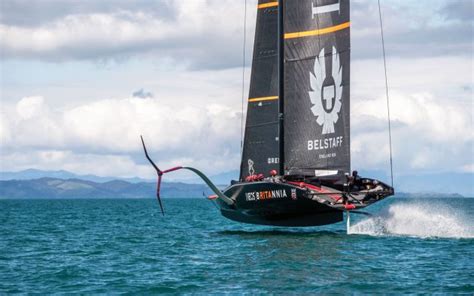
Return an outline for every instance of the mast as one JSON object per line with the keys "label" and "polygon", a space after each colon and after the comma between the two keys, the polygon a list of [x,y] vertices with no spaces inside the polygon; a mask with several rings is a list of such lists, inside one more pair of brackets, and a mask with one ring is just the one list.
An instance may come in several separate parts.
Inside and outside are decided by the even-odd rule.
{"label": "mast", "polygon": [[280,175],[285,175],[284,166],[285,162],[284,151],[284,4],[284,0],[278,0],[278,60],[279,92],[279,132],[279,167]]}

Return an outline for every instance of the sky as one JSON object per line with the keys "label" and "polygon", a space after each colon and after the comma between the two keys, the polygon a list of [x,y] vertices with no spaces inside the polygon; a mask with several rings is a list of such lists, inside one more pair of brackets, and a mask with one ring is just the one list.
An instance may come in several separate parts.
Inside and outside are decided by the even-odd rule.
{"label": "sky", "polygon": [[[30,168],[48,170],[67,170],[75,173],[105,176],[153,178],[154,173],[143,156],[138,135],[143,135],[154,158],[164,168],[176,165],[194,166],[211,175],[238,169],[240,162],[240,138],[244,22],[245,0],[215,0],[98,1],[92,0],[1,0],[0,5],[0,113],[0,171],[17,171]],[[381,0],[385,34],[393,134],[394,168],[396,175],[474,172],[473,34],[474,16],[473,2],[469,0]],[[351,4],[351,73],[352,169],[389,171],[389,152],[384,78],[377,0],[353,0]],[[256,11],[256,0],[247,0],[245,94],[248,90]]]}

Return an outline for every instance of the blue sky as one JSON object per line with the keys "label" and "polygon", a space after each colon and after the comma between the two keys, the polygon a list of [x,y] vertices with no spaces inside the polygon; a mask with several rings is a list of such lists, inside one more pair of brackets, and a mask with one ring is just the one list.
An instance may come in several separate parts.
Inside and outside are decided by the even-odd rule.
{"label": "blue sky", "polygon": [[[83,174],[124,177],[151,177],[153,173],[143,159],[138,135],[145,136],[153,153],[164,167],[179,164],[196,166],[212,174],[238,169],[240,161],[240,125],[243,1],[218,0],[104,1],[65,1],[57,0],[27,1],[2,0],[1,4],[0,25],[1,55],[0,94],[1,104],[0,135],[1,139],[0,166],[1,171],[15,171],[30,168],[51,170],[64,169]],[[389,79],[391,87],[395,169],[397,174],[447,172],[474,172],[473,129],[473,1],[467,0],[382,1],[387,45]],[[388,150],[383,73],[376,1],[362,0],[351,2],[352,28],[352,165],[354,169],[388,170]],[[247,57],[251,56],[256,6],[255,0],[248,0],[248,14]],[[140,90],[151,95],[146,98],[134,96]],[[246,81],[251,73],[247,60]]]}

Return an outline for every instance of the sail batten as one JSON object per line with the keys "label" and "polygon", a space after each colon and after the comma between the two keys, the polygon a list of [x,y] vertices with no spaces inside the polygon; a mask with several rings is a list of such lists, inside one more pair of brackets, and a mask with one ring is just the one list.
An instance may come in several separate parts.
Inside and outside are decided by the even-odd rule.
{"label": "sail batten", "polygon": [[252,102],[258,102],[265,101],[278,100],[279,98],[279,96],[268,96],[268,97],[252,98],[251,98],[247,101]]}
{"label": "sail batten", "polygon": [[285,33],[284,38],[287,39],[301,38],[305,37],[322,35],[331,33],[351,27],[350,26],[350,22],[346,22],[341,24],[325,28],[318,29],[305,31],[289,33]]}
{"label": "sail batten", "polygon": [[273,7],[275,7],[279,5],[278,1],[272,1],[270,2],[258,4],[257,8],[260,9],[268,8]]}

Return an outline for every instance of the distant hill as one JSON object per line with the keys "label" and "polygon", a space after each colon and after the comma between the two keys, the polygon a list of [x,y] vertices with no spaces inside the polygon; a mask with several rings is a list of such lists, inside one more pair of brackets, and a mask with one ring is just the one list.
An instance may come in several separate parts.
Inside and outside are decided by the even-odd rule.
{"label": "distant hill", "polygon": [[[143,182],[137,183],[133,183],[117,180],[100,183],[91,181],[76,179],[41,178],[32,180],[16,180],[0,181],[0,199],[28,199],[45,198],[52,199],[115,198],[154,198],[156,193],[156,184]],[[163,197],[180,197],[184,198],[201,197],[203,193],[210,194],[209,190],[206,185],[194,184],[172,183],[163,183],[161,192]]]}
{"label": "distant hill", "polygon": [[[33,169],[24,170],[15,172],[0,172],[0,180],[28,180],[44,178],[69,179],[77,179],[102,183],[117,180],[127,181],[131,183],[154,182],[154,179],[144,179],[136,177],[132,178],[127,178],[107,177],[91,175],[92,174],[84,175],[77,174],[64,170],[52,171]],[[238,179],[239,175],[239,170],[235,170],[210,176],[210,179],[216,184],[223,184],[225,185],[230,184],[230,180]],[[201,184],[202,180],[198,178],[194,178],[179,180],[175,180],[175,182],[191,184]]]}
{"label": "distant hill", "polygon": [[153,182],[153,180],[142,179],[137,177],[133,178],[102,177],[89,174],[87,175],[81,175],[77,174],[67,171],[63,170],[53,171],[49,171],[33,169],[24,170],[15,172],[0,172],[0,180],[28,180],[44,178],[68,179],[77,179],[95,182],[107,182],[117,180],[121,180],[126,181],[132,183],[149,182]]}

